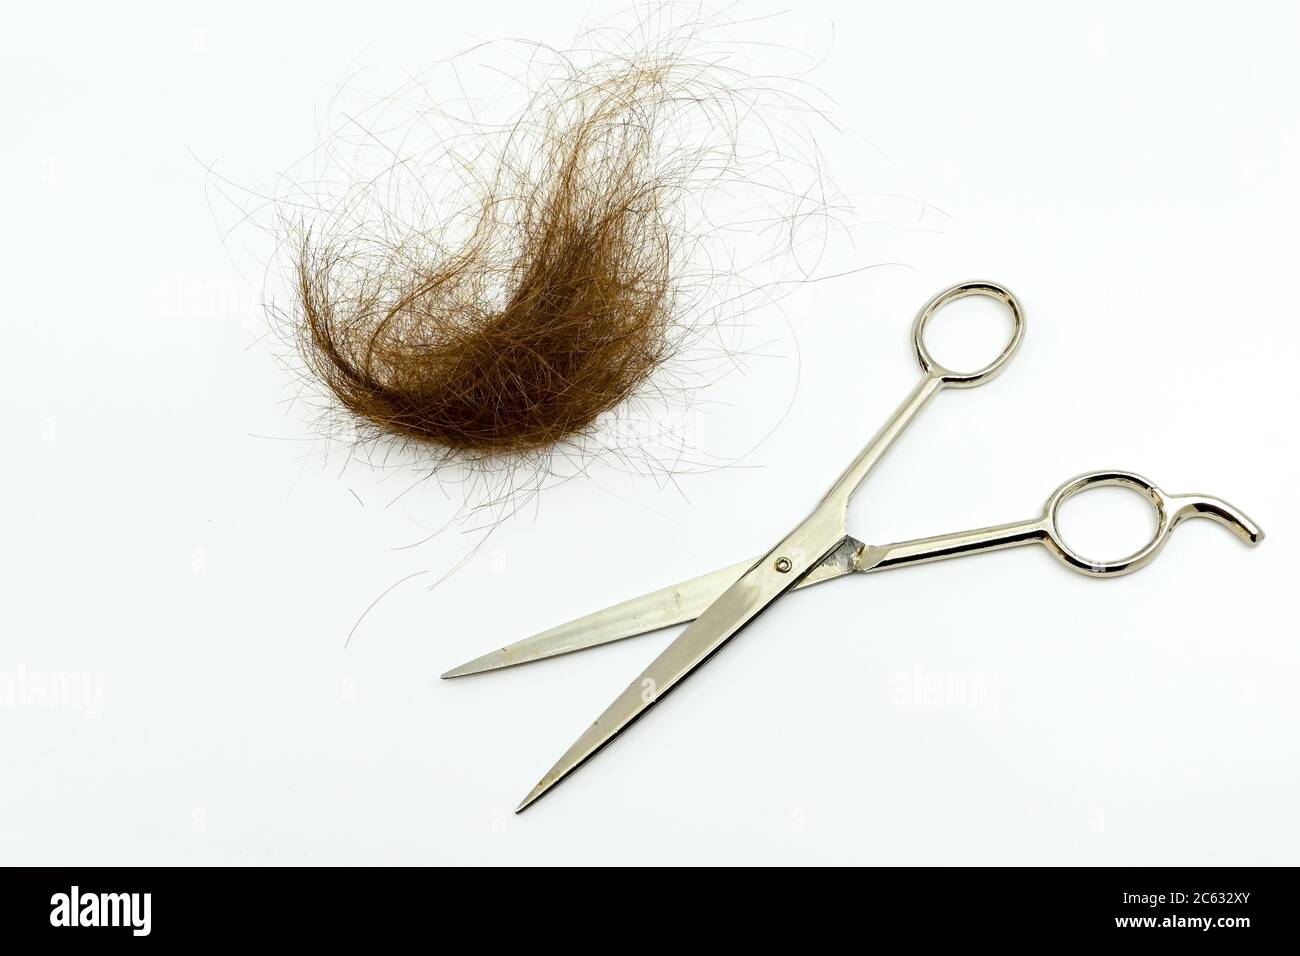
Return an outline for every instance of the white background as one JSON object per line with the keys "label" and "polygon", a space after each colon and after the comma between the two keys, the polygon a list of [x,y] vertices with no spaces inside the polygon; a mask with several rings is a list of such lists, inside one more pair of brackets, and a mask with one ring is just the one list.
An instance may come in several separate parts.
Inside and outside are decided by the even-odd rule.
{"label": "white background", "polygon": [[[268,177],[314,145],[316,115],[350,65],[413,72],[484,37],[528,36],[563,46],[583,24],[587,3],[419,3],[15,8],[0,39],[5,478],[1,675],[93,674],[103,691],[92,707],[39,707],[10,698],[0,712],[0,861],[49,864],[300,864],[376,862],[1296,864],[1300,647],[1293,618],[1297,557],[1295,370],[1300,19],[1293,4],[804,4],[744,34],[826,57],[814,76],[847,134],[820,142],[845,192],[909,196],[935,212],[863,229],[853,265],[903,263],[809,286],[784,304],[791,335],[732,381],[701,434],[772,435],[738,464],[667,482],[616,474],[564,484],[478,546],[457,528],[404,551],[456,497],[425,483],[390,505],[414,476],[347,466],[339,449],[323,453],[263,335],[263,278],[235,268],[247,236],[211,210],[212,169],[236,182]],[[848,580],[783,600],[645,721],[524,816],[510,811],[538,777],[671,635],[653,635],[553,662],[463,681],[437,680],[449,666],[577,614],[762,551],[798,521],[916,380],[906,332],[918,305],[943,286],[973,276],[1006,282],[1025,302],[1030,330],[1013,367],[987,389],[942,394],[865,486],[850,530],[876,542],[1032,517],[1055,485],[1084,469],[1137,469],[1170,491],[1220,494],[1258,519],[1270,538],[1253,551],[1208,521],[1185,524],[1152,567],[1103,582],[1070,574],[1037,547]],[[1145,528],[1140,501],[1100,491],[1071,517],[1080,544],[1123,551]],[[968,329],[997,329],[993,311],[972,309]],[[954,354],[972,344],[945,322]],[[966,682],[975,698],[932,691]],[[733,18],[777,9],[742,2]]]}

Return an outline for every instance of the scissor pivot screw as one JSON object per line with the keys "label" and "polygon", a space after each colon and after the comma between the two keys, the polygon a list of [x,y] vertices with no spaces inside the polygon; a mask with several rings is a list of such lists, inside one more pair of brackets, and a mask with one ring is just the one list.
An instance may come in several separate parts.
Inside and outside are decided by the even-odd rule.
{"label": "scissor pivot screw", "polygon": [[788,573],[792,568],[792,563],[788,557],[780,557],[774,562],[774,566],[777,571],[781,573]]}

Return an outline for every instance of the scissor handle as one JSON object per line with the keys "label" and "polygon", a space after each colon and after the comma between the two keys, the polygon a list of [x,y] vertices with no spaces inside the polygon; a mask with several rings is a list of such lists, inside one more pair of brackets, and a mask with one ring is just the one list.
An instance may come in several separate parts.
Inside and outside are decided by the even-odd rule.
{"label": "scissor handle", "polygon": [[[1024,336],[1024,314],[1016,297],[1005,287],[989,281],[968,281],[945,290],[932,299],[917,315],[912,332],[913,345],[919,363],[925,375],[938,379],[946,386],[961,388],[972,388],[985,383],[999,374],[1019,348]],[[975,372],[961,373],[947,368],[933,358],[923,340],[927,324],[943,307],[957,300],[969,296],[986,296],[1002,302],[1010,312],[1013,324],[1011,339],[995,359]]]}
{"label": "scissor handle", "polygon": [[[1114,576],[1130,573],[1149,563],[1165,545],[1172,530],[1186,518],[1207,517],[1228,528],[1248,543],[1255,544],[1263,539],[1263,531],[1243,513],[1221,499],[1199,495],[1168,495],[1143,476],[1127,471],[1099,471],[1081,475],[1060,486],[1047,501],[1041,523],[1047,548],[1066,565],[1081,573],[1096,576]],[[1098,562],[1083,557],[1068,546],[1061,535],[1058,522],[1059,510],[1065,501],[1087,489],[1104,486],[1121,486],[1140,492],[1150,501],[1156,511],[1157,525],[1152,538],[1139,550],[1119,560]]]}
{"label": "scissor handle", "polygon": [[[932,398],[946,387],[967,388],[978,386],[998,375],[1018,350],[1024,334],[1024,316],[1018,301],[1010,291],[995,283],[984,281],[968,281],[952,287],[940,293],[918,312],[912,331],[913,346],[923,372],[921,382],[824,496],[814,516],[837,523],[843,529],[849,499],[879,461]],[[1011,312],[1013,327],[1011,339],[996,358],[986,366],[973,373],[958,373],[934,361],[924,342],[924,332],[929,321],[944,306],[958,299],[973,295],[989,296],[1003,302]]]}

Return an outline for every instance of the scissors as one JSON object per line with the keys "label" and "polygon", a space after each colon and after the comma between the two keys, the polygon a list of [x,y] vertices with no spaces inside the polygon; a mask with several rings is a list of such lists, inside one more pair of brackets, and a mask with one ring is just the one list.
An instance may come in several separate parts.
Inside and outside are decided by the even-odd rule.
{"label": "scissors", "polygon": [[[442,678],[456,678],[557,656],[689,621],[693,621],[591,725],[528,794],[515,812],[522,812],[567,777],[641,717],[786,592],[859,572],[871,572],[1038,543],[1073,571],[1098,578],[1124,575],[1145,566],[1162,550],[1174,528],[1188,518],[1205,517],[1222,524],[1253,546],[1263,540],[1263,531],[1243,513],[1221,499],[1202,495],[1168,495],[1143,476],[1127,471],[1096,471],[1075,477],[1054,490],[1040,515],[1030,520],[882,545],[867,545],[846,533],[849,500],[910,424],[941,390],[973,388],[994,379],[1015,355],[1023,339],[1025,322],[1021,305],[1009,290],[993,282],[971,281],[944,290],[923,307],[912,326],[912,345],[922,372],[921,382],[825,495],[810,516],[759,559],[742,562],[604,609],[489,653],[442,674]],[[1063,503],[1084,489],[1119,485],[1142,493],[1156,510],[1156,528],[1150,540],[1132,555],[1113,561],[1091,561],[1072,550],[1059,534],[1058,515]],[[1012,336],[995,360],[975,372],[958,373],[934,361],[925,344],[925,329],[936,313],[950,303],[968,296],[987,296],[1000,302],[1011,312]]]}

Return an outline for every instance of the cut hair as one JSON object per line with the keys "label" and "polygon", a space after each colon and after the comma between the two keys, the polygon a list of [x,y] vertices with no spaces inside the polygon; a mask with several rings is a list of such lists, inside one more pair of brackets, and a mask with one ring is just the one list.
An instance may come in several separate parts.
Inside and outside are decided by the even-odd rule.
{"label": "cut hair", "polygon": [[672,80],[669,64],[625,62],[613,76],[571,76],[568,91],[549,111],[539,154],[523,165],[504,155],[476,201],[476,215],[467,236],[451,247],[429,233],[388,244],[305,235],[297,262],[300,346],[312,370],[348,410],[387,432],[454,450],[519,453],[552,444],[583,430],[638,389],[671,352],[673,234],[668,211],[684,179],[659,162],[656,135]]}
{"label": "cut hair", "polygon": [[[589,31],[567,52],[520,40],[483,44],[472,52],[508,58],[505,85],[486,98],[440,99],[419,77],[393,95],[346,114],[313,155],[315,170],[275,200],[293,295],[290,309],[276,309],[312,377],[324,386],[326,434],[347,434],[334,410],[345,410],[359,442],[392,436],[436,468],[448,461],[532,463],[546,473],[557,452],[578,462],[605,452],[635,459],[644,441],[646,459],[660,464],[681,456],[659,454],[660,428],[672,428],[677,395],[686,396],[736,367],[751,294],[771,303],[808,275],[797,248],[804,243],[817,255],[841,197],[832,196],[806,122],[822,118],[804,80],[747,72],[743,49],[728,35],[714,44],[705,34],[732,25],[722,18]],[[444,63],[460,84],[462,54]],[[657,16],[691,13],[668,5]]]}

